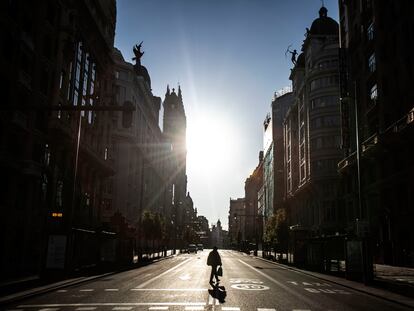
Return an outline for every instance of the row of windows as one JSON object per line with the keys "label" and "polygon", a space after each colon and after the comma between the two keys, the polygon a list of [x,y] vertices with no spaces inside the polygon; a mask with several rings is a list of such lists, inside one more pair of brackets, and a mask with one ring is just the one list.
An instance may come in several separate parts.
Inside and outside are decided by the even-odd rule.
{"label": "row of windows", "polygon": [[327,148],[339,148],[341,145],[341,137],[336,135],[337,136],[326,136],[315,138],[311,140],[311,147],[313,150],[317,150]]}
{"label": "row of windows", "polygon": [[331,171],[333,172],[337,170],[337,166],[338,160],[334,159],[326,159],[324,160],[317,160],[312,162],[311,167],[312,167],[312,171],[316,173],[321,172],[326,172]]}
{"label": "row of windows", "polygon": [[336,59],[332,59],[334,60],[324,60],[317,63],[316,64],[314,67],[316,69],[322,69],[337,68],[338,66],[338,60]]}
{"label": "row of windows", "polygon": [[338,116],[326,116],[322,117],[319,117],[311,120],[310,124],[310,128],[313,129],[317,129],[331,127],[336,127],[340,125],[340,117]]}
{"label": "row of windows", "polygon": [[320,88],[326,87],[339,85],[339,76],[337,75],[333,75],[335,76],[331,76],[319,78],[312,81],[311,80],[310,86],[310,90],[313,91]]}
{"label": "row of windows", "polygon": [[324,96],[322,97],[316,98],[312,100],[311,101],[311,108],[313,109],[339,105],[339,100],[338,96]]}

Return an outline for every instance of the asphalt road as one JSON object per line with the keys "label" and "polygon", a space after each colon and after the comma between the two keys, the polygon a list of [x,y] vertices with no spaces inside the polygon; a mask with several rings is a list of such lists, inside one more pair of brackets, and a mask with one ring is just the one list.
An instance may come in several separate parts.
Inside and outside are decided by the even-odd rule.
{"label": "asphalt road", "polygon": [[65,311],[74,310],[78,311],[137,310],[203,310],[232,311],[243,310],[247,311],[316,310],[410,310],[403,306],[331,283],[327,282],[291,269],[233,251],[219,251],[222,258],[224,274],[220,283],[221,288],[212,288],[209,284],[210,267],[206,266],[206,261],[209,250],[205,250],[196,254],[180,255],[143,267],[105,277],[28,299],[7,307],[5,310],[34,311]]}

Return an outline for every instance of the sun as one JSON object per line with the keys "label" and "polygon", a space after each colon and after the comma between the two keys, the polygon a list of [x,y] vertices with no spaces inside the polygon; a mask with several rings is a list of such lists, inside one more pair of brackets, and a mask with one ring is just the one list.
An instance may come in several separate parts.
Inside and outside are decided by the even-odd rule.
{"label": "sun", "polygon": [[193,122],[188,125],[187,132],[187,156],[188,166],[195,170],[210,173],[217,170],[223,169],[228,163],[231,151],[231,129],[225,120],[215,117],[207,115],[195,118]]}

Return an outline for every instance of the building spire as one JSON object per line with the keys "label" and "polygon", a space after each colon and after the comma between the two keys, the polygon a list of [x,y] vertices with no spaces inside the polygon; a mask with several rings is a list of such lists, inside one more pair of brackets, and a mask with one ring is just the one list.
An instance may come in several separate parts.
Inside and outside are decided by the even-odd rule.
{"label": "building spire", "polygon": [[166,96],[169,95],[170,95],[170,91],[169,84],[167,84],[167,87]]}
{"label": "building spire", "polygon": [[178,84],[178,96],[181,101],[182,101],[182,94],[180,84]]}

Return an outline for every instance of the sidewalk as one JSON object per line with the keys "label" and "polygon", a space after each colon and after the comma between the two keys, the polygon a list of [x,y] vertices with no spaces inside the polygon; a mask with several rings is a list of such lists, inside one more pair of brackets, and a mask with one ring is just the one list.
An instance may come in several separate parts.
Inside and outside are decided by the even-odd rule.
{"label": "sidewalk", "polygon": [[373,284],[369,285],[339,277],[317,272],[310,271],[301,269],[262,258],[261,252],[258,252],[257,258],[267,262],[282,266],[288,269],[294,270],[327,281],[361,292],[397,303],[409,307],[414,308],[414,269],[410,268],[386,266],[387,265],[375,265],[376,276],[374,280]]}
{"label": "sidewalk", "polygon": [[[0,283],[0,306],[8,304],[27,298],[60,289],[68,286],[75,285],[87,282],[121,272],[130,270],[153,263],[175,256],[171,250],[167,250],[167,256],[147,260],[149,261],[144,261],[131,266],[104,273],[100,273],[92,275],[87,275],[76,277],[72,277],[59,280],[43,280],[38,277],[33,277],[25,278],[11,282]],[[4,295],[2,293],[6,287],[13,285],[17,289]],[[178,250],[176,254],[179,254]]]}

